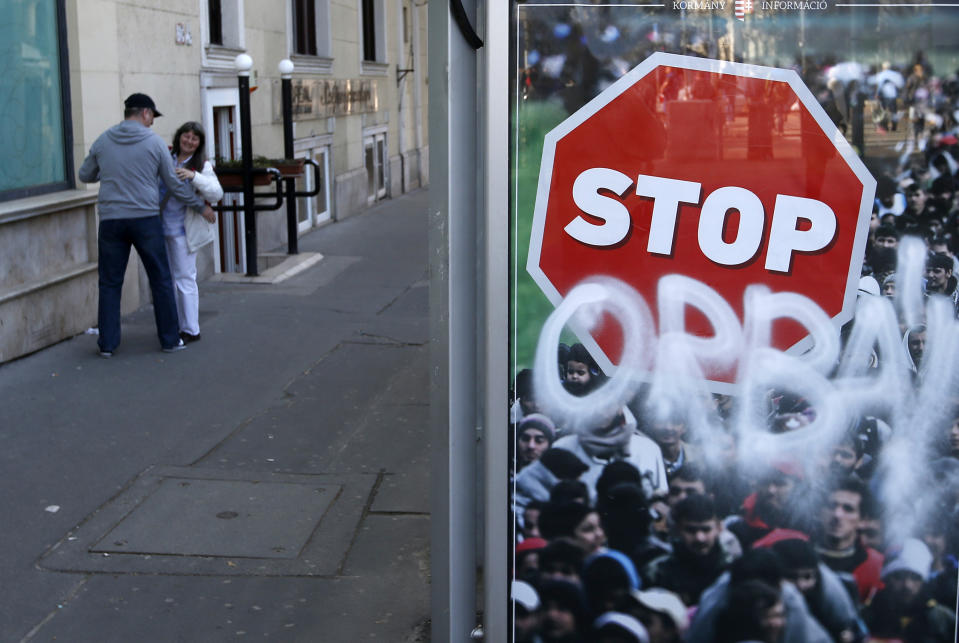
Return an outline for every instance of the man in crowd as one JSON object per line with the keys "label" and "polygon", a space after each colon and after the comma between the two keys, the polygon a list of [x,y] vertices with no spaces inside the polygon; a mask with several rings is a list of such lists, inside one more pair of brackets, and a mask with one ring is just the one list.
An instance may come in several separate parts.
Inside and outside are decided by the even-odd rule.
{"label": "man in crowd", "polygon": [[926,280],[925,285],[925,293],[930,294],[937,294],[946,296],[952,301],[955,308],[959,299],[959,289],[957,289],[957,280],[953,273],[953,259],[945,254],[932,254],[928,257],[925,273]]}
{"label": "man in crowd", "polygon": [[861,545],[858,536],[862,506],[871,500],[868,490],[862,482],[854,478],[847,478],[834,487],[826,496],[820,511],[817,551],[825,565],[838,574],[854,592],[860,602],[867,603],[882,586],[880,575],[884,556],[875,550]]}
{"label": "man in crowd", "polygon": [[645,422],[644,432],[659,446],[662,453],[666,472],[667,480],[671,480],[686,466],[697,463],[701,457],[695,447],[685,443],[686,429],[685,421],[679,415],[670,417],[651,419]]}
{"label": "man in crowd", "polygon": [[836,641],[850,643],[862,641],[867,632],[857,612],[857,605],[847,591],[843,583],[836,574],[819,560],[813,548],[808,541],[798,538],[786,538],[773,544],[771,548],[783,564],[784,575],[802,594],[811,613]]}
{"label": "man in crowd", "polygon": [[595,502],[596,483],[606,465],[614,461],[626,461],[636,467],[643,479],[643,486],[648,496],[665,497],[668,490],[667,480],[662,455],[659,447],[648,437],[633,432],[627,424],[624,414],[620,411],[611,420],[579,433],[559,438],[554,444],[554,448],[568,450],[589,467],[580,478],[589,488]]}
{"label": "man in crowd", "polygon": [[751,547],[753,543],[777,528],[795,526],[789,523],[790,504],[800,486],[802,474],[798,466],[793,462],[782,461],[777,463],[757,480],[754,492],[743,501],[743,515],[732,518],[727,523],[727,529],[737,537],[744,551]]}
{"label": "man in crowd", "polygon": [[657,586],[675,592],[686,605],[697,604],[701,593],[718,578],[734,557],[722,546],[719,538],[721,527],[712,499],[700,494],[694,494],[679,502],[672,511],[674,536],[672,553],[658,558],[649,563],[641,572],[645,587]]}
{"label": "man in crowd", "polygon": [[517,468],[520,469],[539,459],[554,441],[556,436],[556,427],[547,416],[537,413],[526,415],[516,429],[517,439]]}
{"label": "man in crowd", "polygon": [[863,616],[872,635],[895,640],[947,643],[954,640],[955,624],[955,613],[931,599],[926,600],[923,591],[925,582],[928,578],[933,557],[924,543],[916,538],[908,538],[902,544],[897,554],[886,563],[882,570],[882,578],[886,586],[864,611]]}
{"label": "man in crowd", "polygon": [[172,159],[165,142],[149,129],[160,114],[151,98],[143,93],[134,93],[125,100],[124,120],[99,136],[93,144],[78,173],[80,180],[87,183],[101,182],[98,198],[98,270],[99,274],[98,337],[99,355],[105,358],[111,357],[121,341],[120,310],[122,288],[131,245],[136,249],[148,276],[152,294],[155,321],[162,351],[172,352],[186,347],[179,335],[178,318],[160,214],[159,181],[179,200],[211,218],[216,216],[189,184],[181,182],[175,174]]}

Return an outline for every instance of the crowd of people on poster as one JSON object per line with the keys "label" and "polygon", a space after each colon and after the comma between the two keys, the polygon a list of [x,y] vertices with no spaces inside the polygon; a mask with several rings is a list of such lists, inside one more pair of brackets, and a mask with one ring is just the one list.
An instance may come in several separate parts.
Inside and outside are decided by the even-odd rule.
{"label": "crowd of people on poster", "polygon": [[[736,396],[665,387],[656,379],[635,386],[635,394],[611,411],[572,418],[542,383],[546,376],[586,407],[610,407],[602,392],[618,375],[604,372],[585,345],[572,340],[546,347],[556,361],[518,364],[510,394],[512,537],[511,629],[515,643],[667,642],[955,641],[959,553],[959,258],[959,69],[938,69],[917,46],[907,60],[870,62],[809,55],[793,66],[832,120],[862,156],[878,184],[860,278],[857,314],[839,331],[839,354],[823,375],[834,386],[827,403],[782,386],[763,391],[760,414]],[[557,9],[519,23],[519,91],[523,100],[557,102],[570,114],[655,50],[717,58],[727,55],[722,38],[676,36],[665,21],[647,27],[634,60],[615,47],[623,29],[569,9]],[[822,427],[827,418],[840,418],[824,438],[791,438]],[[758,432],[773,436],[780,448],[757,450],[751,442]],[[685,87],[664,86],[658,101],[682,100]]]}

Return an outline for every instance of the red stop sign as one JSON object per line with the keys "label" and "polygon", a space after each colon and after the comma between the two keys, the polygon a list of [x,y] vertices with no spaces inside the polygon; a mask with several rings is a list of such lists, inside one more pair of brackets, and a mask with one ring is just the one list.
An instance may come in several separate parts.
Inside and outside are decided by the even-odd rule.
{"label": "red stop sign", "polygon": [[[527,269],[555,306],[583,278],[600,275],[618,278],[635,288],[655,312],[657,284],[662,276],[678,274],[704,282],[721,295],[742,319],[744,289],[761,283],[774,292],[796,292],[811,298],[839,326],[852,318],[876,181],[794,71],[658,53],[635,68],[545,136]],[[593,348],[600,363],[610,369],[618,358],[622,340],[618,326],[607,319],[582,340]],[[790,352],[802,348],[806,330],[794,322],[780,321],[773,326],[773,346]],[[705,337],[714,332],[704,318],[689,308],[686,328]],[[732,373],[710,373],[713,381],[731,381]]]}

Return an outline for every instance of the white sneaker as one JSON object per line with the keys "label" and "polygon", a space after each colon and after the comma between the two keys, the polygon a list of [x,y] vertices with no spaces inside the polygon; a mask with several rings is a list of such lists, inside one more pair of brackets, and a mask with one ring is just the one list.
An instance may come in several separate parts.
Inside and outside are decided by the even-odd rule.
{"label": "white sneaker", "polygon": [[171,347],[166,348],[162,348],[162,351],[166,353],[171,353],[186,349],[187,346],[183,339],[179,339],[177,344]]}

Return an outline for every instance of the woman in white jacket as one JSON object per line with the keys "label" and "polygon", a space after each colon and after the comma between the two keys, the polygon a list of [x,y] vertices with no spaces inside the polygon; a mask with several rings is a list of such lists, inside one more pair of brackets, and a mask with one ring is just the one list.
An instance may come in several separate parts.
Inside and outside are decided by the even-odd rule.
{"label": "woman in white jacket", "polygon": [[[173,197],[161,182],[160,192],[162,219],[167,251],[173,279],[180,334],[184,342],[196,341],[200,339],[198,312],[198,289],[196,281],[196,253],[202,247],[213,241],[214,233],[215,213],[208,218]],[[173,139],[172,154],[177,176],[183,181],[189,181],[197,192],[208,202],[216,204],[224,195],[211,163],[205,157],[205,134],[200,122],[186,122],[176,132]]]}

